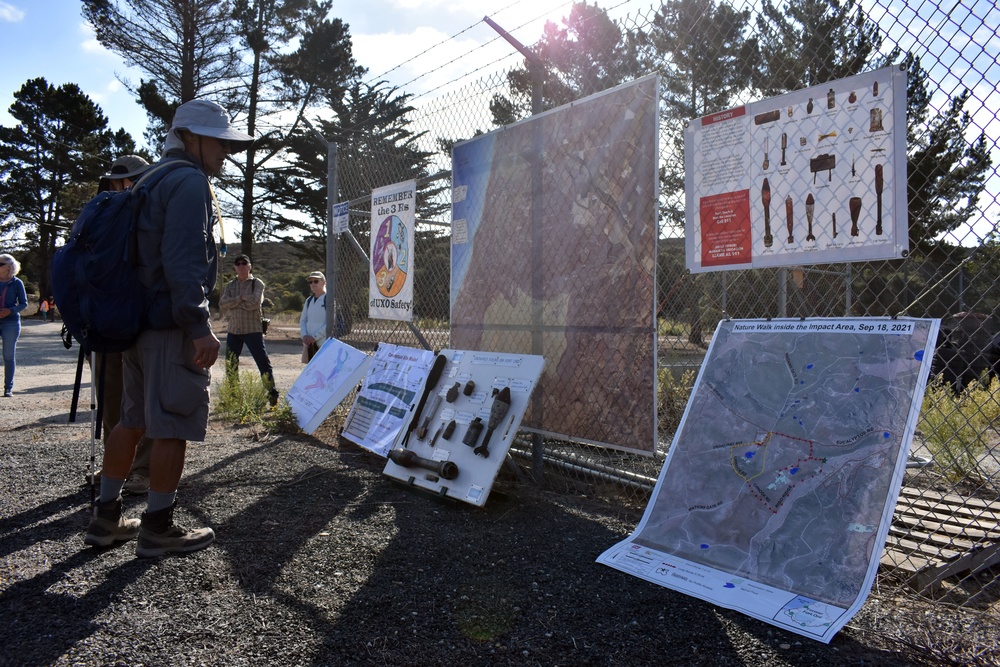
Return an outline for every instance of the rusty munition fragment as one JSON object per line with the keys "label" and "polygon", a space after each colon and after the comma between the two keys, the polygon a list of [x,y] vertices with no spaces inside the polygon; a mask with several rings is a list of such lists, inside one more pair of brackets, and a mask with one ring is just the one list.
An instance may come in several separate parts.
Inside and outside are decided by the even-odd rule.
{"label": "rusty munition fragment", "polygon": [[764,236],[764,247],[771,247],[773,243],[773,238],[770,226],[770,206],[771,194],[768,179],[764,178],[762,188],[761,197],[764,213],[764,223],[765,227]]}

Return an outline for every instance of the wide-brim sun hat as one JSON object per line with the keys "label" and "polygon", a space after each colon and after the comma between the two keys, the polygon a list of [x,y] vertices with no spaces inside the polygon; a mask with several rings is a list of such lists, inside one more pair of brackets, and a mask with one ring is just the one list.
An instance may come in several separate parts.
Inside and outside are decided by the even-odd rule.
{"label": "wide-brim sun hat", "polygon": [[150,165],[145,159],[137,155],[125,155],[118,158],[113,162],[109,173],[105,174],[102,178],[111,180],[128,179],[134,180],[148,169]]}
{"label": "wide-brim sun hat", "polygon": [[231,125],[230,120],[224,108],[214,102],[196,99],[186,102],[177,108],[171,126],[171,132],[182,129],[186,130],[196,135],[225,140],[231,143],[233,151],[244,151],[253,143],[253,137],[238,130]]}

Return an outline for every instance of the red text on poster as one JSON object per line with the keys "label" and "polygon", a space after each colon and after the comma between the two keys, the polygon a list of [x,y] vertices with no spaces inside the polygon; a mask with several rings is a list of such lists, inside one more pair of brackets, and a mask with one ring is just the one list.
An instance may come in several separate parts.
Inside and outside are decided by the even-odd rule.
{"label": "red text on poster", "polygon": [[749,190],[736,191],[702,197],[700,201],[700,216],[703,266],[714,266],[749,263],[752,258]]}

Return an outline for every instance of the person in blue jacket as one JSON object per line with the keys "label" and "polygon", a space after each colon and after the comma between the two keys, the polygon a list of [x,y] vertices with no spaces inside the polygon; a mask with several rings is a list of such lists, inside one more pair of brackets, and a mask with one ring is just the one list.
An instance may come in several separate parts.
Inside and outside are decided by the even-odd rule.
{"label": "person in blue jacket", "polygon": [[[208,297],[215,287],[219,258],[213,234],[218,215],[209,179],[221,173],[230,154],[246,150],[254,139],[233,127],[226,110],[212,101],[195,99],[178,106],[167,134],[160,163],[176,163],[145,197],[136,217],[137,279],[149,296],[148,327],[123,355],[123,395],[120,419],[105,443],[99,498],[84,539],[87,545],[105,547],[137,538],[136,556],[147,557],[189,553],[208,547],[216,538],[212,528],[186,529],[174,523],[173,515],[188,441],[205,441],[209,411],[210,369],[218,357],[221,344],[211,327]],[[121,494],[141,436],[147,435],[153,442],[146,510],[139,519],[124,517]]]}
{"label": "person in blue jacket", "polygon": [[0,254],[0,338],[2,342],[4,366],[4,378],[3,397],[13,396],[13,385],[16,367],[15,351],[21,328],[20,313],[28,305],[24,283],[16,277],[20,270],[20,264],[9,254]]}

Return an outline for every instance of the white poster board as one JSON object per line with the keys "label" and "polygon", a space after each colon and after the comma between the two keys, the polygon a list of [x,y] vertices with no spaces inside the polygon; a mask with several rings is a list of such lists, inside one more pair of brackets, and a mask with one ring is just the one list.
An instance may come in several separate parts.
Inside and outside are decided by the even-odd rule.
{"label": "white poster board", "polygon": [[398,441],[411,418],[411,413],[420,395],[435,356],[433,352],[384,343],[380,343],[373,356],[371,365],[362,382],[362,386],[345,422],[341,436],[385,458]]}
{"label": "white poster board", "polygon": [[891,522],[926,384],[940,321],[924,319],[816,319],[812,320],[725,321],[719,324],[648,506],[634,534],[601,555],[597,561],[657,584],[726,607],[807,637],[826,642],[855,615],[870,591]]}
{"label": "white poster board", "polygon": [[447,361],[439,383],[433,387],[405,447],[391,452],[384,471],[385,475],[424,490],[479,506],[485,504],[511,443],[516,435],[533,390],[537,385],[545,362],[542,356],[453,350],[441,350]]}
{"label": "white poster board", "polygon": [[696,272],[901,258],[908,255],[906,169],[906,70],[902,67],[889,67],[775,97],[692,121],[685,132],[686,261],[688,270]]}
{"label": "white poster board", "polygon": [[411,180],[373,190],[371,204],[371,221],[369,287],[370,291],[369,318],[413,321],[413,303],[416,182]]}
{"label": "white poster board", "polygon": [[358,383],[371,362],[371,357],[336,339],[329,338],[306,366],[287,393],[286,398],[296,417],[299,427],[311,435],[332,411],[350,392]]}

